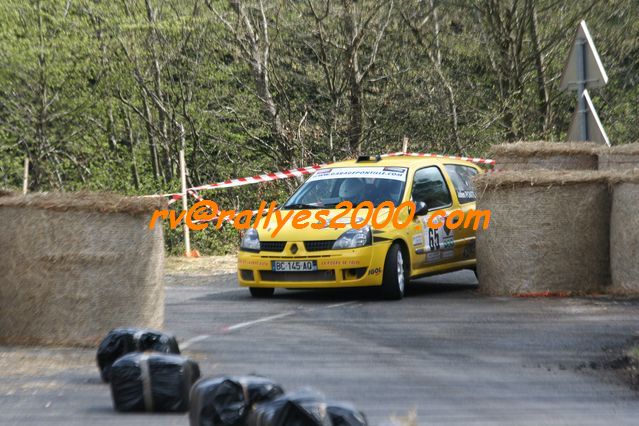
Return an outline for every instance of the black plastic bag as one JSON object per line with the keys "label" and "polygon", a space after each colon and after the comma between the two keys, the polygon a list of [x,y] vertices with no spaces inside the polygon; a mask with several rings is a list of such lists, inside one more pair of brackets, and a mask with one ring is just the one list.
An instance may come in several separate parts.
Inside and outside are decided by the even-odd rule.
{"label": "black plastic bag", "polygon": [[328,406],[323,396],[311,390],[303,390],[293,393],[284,395],[271,401],[256,405],[249,415],[246,424],[249,426],[332,426],[332,422],[328,412]]}
{"label": "black plastic bag", "polygon": [[112,364],[119,358],[127,353],[136,352],[153,351],[167,353],[180,354],[179,346],[174,336],[159,331],[136,328],[117,328],[110,331],[100,344],[97,353],[97,361],[103,381],[108,382],[110,379],[110,369]]}
{"label": "black plastic bag", "polygon": [[238,377],[224,376],[226,377],[207,378],[199,380],[191,389],[191,404],[189,417],[191,426],[240,426],[244,424],[247,415],[254,404],[268,401],[281,396],[284,392],[280,385],[267,378],[256,376],[244,376]]}
{"label": "black plastic bag", "polygon": [[338,402],[328,402],[327,406],[327,410],[333,426],[367,426],[368,424],[365,415],[350,404]]}
{"label": "black plastic bag", "polygon": [[111,367],[111,391],[115,410],[121,411],[179,412],[187,411],[189,407],[189,397],[191,386],[200,376],[198,363],[178,355],[148,352],[149,353],[130,353],[118,359]]}

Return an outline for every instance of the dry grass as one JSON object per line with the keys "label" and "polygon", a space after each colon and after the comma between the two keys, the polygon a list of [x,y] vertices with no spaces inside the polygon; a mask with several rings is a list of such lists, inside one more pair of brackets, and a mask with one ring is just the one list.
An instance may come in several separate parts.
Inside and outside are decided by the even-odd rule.
{"label": "dry grass", "polygon": [[391,416],[389,424],[393,426],[417,426],[418,423],[417,418],[417,413],[415,408],[405,415],[401,416],[395,415]]}
{"label": "dry grass", "polygon": [[529,171],[507,171],[495,173],[488,173],[480,174],[475,177],[475,182],[479,190],[490,188],[532,186],[562,186],[574,184],[605,182],[609,181],[610,175],[602,172],[594,171],[561,171],[539,170]]}
{"label": "dry grass", "polygon": [[512,171],[486,174],[477,179],[477,209],[491,211],[490,227],[477,231],[476,246],[480,288],[485,293],[496,295],[587,293],[601,293],[609,283],[610,199],[608,174],[595,171],[576,171],[564,172],[539,170],[523,172]]}
{"label": "dry grass", "polygon": [[639,271],[639,264],[637,260],[639,253],[639,216],[637,212],[639,208],[639,172],[629,174],[615,174],[614,179],[610,225],[610,239],[612,243],[610,249],[610,266],[612,281],[612,285],[609,290],[617,294],[634,295],[639,294],[639,282],[637,278]]}
{"label": "dry grass", "polygon": [[61,372],[70,369],[76,370],[81,369],[88,369],[95,370],[95,354],[93,350],[72,349],[46,349],[38,348],[24,349],[17,347],[0,347],[0,370],[4,377],[17,377],[50,376]]}
{"label": "dry grass", "polygon": [[639,143],[631,144],[616,146],[609,148],[603,148],[599,151],[598,170],[613,170],[618,171],[631,170],[635,170],[639,169]]}
{"label": "dry grass", "polygon": [[630,144],[626,144],[613,146],[609,148],[608,147],[600,148],[600,152],[604,153],[619,154],[639,154],[639,143],[632,143]]}
{"label": "dry grass", "polygon": [[496,171],[544,170],[598,170],[598,145],[581,142],[576,143],[562,142],[517,142],[513,143],[491,146],[490,155],[496,160]]}
{"label": "dry grass", "polygon": [[125,197],[120,195],[109,193],[79,192],[70,193],[56,192],[49,193],[33,193],[25,196],[21,195],[7,196],[0,197],[0,207],[29,207],[57,211],[84,211],[104,213],[125,213],[133,215],[150,214],[157,209],[167,208],[167,202],[165,198],[153,197]]}
{"label": "dry grass", "polygon": [[83,349],[45,348],[29,348],[0,346],[0,368],[2,380],[0,380],[0,394],[4,395],[23,394],[34,394],[41,391],[49,392],[63,389],[68,382],[64,375],[72,371],[75,373],[79,371],[86,375],[97,374],[94,350]]}
{"label": "dry grass", "polygon": [[165,274],[208,275],[235,273],[237,265],[237,255],[226,255],[224,256],[209,256],[196,258],[178,257],[178,256],[166,258],[165,265]]}
{"label": "dry grass", "polygon": [[521,142],[510,143],[490,146],[490,156],[515,156],[524,158],[527,157],[541,157],[561,155],[590,154],[595,155],[600,148],[600,145],[588,142],[563,142],[527,141],[519,141]]}
{"label": "dry grass", "polygon": [[633,170],[622,171],[610,172],[609,175],[608,182],[612,184],[625,183],[639,183],[639,169],[635,169]]}
{"label": "dry grass", "polygon": [[148,224],[150,213],[143,213],[158,205],[157,201],[92,193],[63,194],[59,193],[8,197],[0,197],[0,214],[3,220],[3,229],[0,235],[0,342],[20,345],[93,346],[111,329],[123,325],[157,328],[162,328],[164,312],[164,287],[163,278],[164,246],[161,226],[149,231]]}

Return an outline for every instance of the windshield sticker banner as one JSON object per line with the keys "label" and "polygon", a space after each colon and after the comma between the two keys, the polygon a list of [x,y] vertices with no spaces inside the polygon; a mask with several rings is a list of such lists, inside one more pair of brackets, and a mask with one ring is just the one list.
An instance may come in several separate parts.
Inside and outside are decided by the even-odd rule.
{"label": "windshield sticker banner", "polygon": [[397,180],[402,182],[406,180],[407,174],[407,168],[397,167],[359,167],[355,168],[343,168],[321,169],[309,178],[308,182],[320,180],[343,178],[375,178]]}

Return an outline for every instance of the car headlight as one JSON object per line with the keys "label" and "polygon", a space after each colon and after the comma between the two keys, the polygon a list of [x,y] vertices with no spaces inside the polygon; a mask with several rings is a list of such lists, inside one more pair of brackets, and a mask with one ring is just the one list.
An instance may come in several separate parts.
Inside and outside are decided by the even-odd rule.
{"label": "car headlight", "polygon": [[247,251],[260,252],[260,244],[258,232],[254,229],[250,227],[245,233],[241,241],[240,250]]}
{"label": "car headlight", "polygon": [[361,247],[367,245],[371,245],[372,241],[372,235],[370,226],[366,226],[361,229],[351,229],[345,232],[337,239],[333,245],[332,249],[345,249]]}

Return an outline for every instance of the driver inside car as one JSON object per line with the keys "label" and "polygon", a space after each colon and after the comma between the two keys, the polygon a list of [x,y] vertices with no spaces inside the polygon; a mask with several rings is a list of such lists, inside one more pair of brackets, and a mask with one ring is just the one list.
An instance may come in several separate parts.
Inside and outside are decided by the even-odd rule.
{"label": "driver inside car", "polygon": [[355,206],[363,201],[365,201],[367,193],[366,188],[367,186],[363,179],[357,178],[350,178],[344,180],[340,187],[339,192],[339,196],[342,201],[349,201]]}

